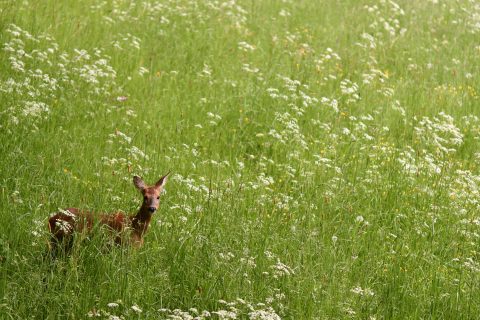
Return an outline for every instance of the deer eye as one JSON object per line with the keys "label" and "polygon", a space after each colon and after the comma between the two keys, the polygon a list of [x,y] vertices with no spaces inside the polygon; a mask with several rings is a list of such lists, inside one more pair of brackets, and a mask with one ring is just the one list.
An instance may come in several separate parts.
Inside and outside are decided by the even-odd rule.
{"label": "deer eye", "polygon": [[160,195],[159,197],[158,195],[157,200],[160,199]]}
{"label": "deer eye", "polygon": [[148,197],[146,196],[144,196],[144,200],[147,201]]}

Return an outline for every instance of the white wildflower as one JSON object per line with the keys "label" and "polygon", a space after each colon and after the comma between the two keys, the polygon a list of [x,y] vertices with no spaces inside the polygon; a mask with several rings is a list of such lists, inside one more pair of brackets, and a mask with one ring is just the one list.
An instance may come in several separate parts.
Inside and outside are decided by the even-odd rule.
{"label": "white wildflower", "polygon": [[134,312],[138,313],[142,313],[142,309],[141,309],[135,304],[131,306],[131,308]]}

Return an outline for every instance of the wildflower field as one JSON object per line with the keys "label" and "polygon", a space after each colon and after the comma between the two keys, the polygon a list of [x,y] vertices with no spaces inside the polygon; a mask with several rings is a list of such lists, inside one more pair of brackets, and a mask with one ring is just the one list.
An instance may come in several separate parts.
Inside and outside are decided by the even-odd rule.
{"label": "wildflower field", "polygon": [[[192,0],[24,1],[2,0],[0,10],[0,319],[455,319],[478,319],[480,314],[480,2],[472,0],[340,0]],[[101,212],[135,213],[143,200],[131,182],[134,174],[151,183],[172,171],[142,248],[106,246],[103,234],[77,236],[70,256],[49,259],[47,219],[61,208],[74,207]]]}

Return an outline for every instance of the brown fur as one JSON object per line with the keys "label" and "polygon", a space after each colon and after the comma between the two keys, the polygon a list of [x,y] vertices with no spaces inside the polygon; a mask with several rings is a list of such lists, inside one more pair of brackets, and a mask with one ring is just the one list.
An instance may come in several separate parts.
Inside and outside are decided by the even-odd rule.
{"label": "brown fur", "polygon": [[139,210],[135,215],[128,216],[120,212],[109,214],[99,214],[74,208],[68,208],[57,213],[51,216],[48,221],[48,226],[52,236],[50,244],[53,252],[57,251],[62,244],[65,250],[69,250],[72,245],[72,237],[74,233],[91,232],[95,224],[98,224],[106,227],[115,234],[114,239],[117,244],[123,244],[127,242],[137,247],[143,246],[143,237],[148,228],[153,214],[159,208],[159,198],[167,179],[168,174],[160,179],[154,186],[146,186],[141,178],[135,176],[133,182],[144,198],[142,205]]}

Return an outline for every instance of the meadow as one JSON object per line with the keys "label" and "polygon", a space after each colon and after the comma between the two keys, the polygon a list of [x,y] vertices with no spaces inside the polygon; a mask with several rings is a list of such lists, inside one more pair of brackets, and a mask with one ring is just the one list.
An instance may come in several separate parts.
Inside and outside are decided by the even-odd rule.
{"label": "meadow", "polygon": [[[480,112],[479,105],[480,3],[472,0],[379,1],[371,0],[191,0],[25,1],[1,0],[0,13],[0,319],[370,319],[478,319],[480,314]],[[109,237],[101,232],[76,238],[71,255],[49,260],[47,218],[61,208],[75,207],[102,212],[136,213],[142,200],[131,181],[134,174],[151,184],[168,171],[172,172],[142,248],[104,246]]]}

